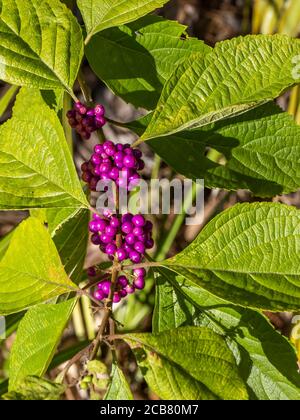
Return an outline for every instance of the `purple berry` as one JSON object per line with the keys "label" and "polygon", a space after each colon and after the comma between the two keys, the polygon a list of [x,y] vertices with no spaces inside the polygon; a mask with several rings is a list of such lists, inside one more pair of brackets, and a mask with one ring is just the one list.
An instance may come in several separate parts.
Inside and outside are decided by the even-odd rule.
{"label": "purple berry", "polygon": [[91,181],[92,177],[91,173],[87,172],[84,172],[82,175],[82,180],[87,183],[89,183]]}
{"label": "purple berry", "polygon": [[111,169],[111,163],[106,162],[108,163],[103,163],[99,166],[101,167],[99,168],[102,173],[106,173],[110,171]]}
{"label": "purple berry", "polygon": [[118,218],[114,216],[113,216],[110,221],[110,225],[115,228],[118,228],[120,226],[120,222]]}
{"label": "purple berry", "polygon": [[97,232],[104,232],[106,230],[107,222],[105,220],[101,219],[97,220],[97,219],[95,220],[97,228]]}
{"label": "purple berry", "polygon": [[133,251],[133,249],[129,244],[125,242],[123,245],[124,248],[128,254],[132,251]]}
{"label": "purple berry", "polygon": [[89,267],[87,270],[87,275],[90,277],[95,277],[97,274],[95,267],[91,266],[93,267]]}
{"label": "purple berry", "polygon": [[131,221],[133,217],[134,216],[130,213],[125,213],[127,214],[122,215],[122,220],[121,218],[122,223],[128,222],[132,222]]}
{"label": "purple berry", "polygon": [[142,227],[135,227],[132,232],[136,237],[138,237],[142,235],[143,235],[143,231]]}
{"label": "purple berry", "polygon": [[91,242],[95,245],[100,245],[101,243],[101,242],[100,238],[98,234],[94,233],[91,238]]}
{"label": "purple berry", "polygon": [[144,254],[145,252],[145,246],[141,241],[140,243],[139,241],[134,244],[134,249],[141,254]]}
{"label": "purple berry", "polygon": [[107,280],[105,280],[97,284],[99,290],[100,290],[107,296],[108,296],[110,292],[111,282]]}
{"label": "purple berry", "polygon": [[121,229],[125,234],[129,234],[133,231],[134,227],[134,225],[130,222],[124,222],[122,225]]}
{"label": "purple berry", "polygon": [[115,236],[117,233],[117,229],[113,227],[110,225],[106,227],[105,232],[107,234],[112,237],[116,237]]}
{"label": "purple berry", "polygon": [[153,226],[152,222],[148,221],[146,221],[144,228],[145,231],[148,232],[152,231],[153,227]]}
{"label": "purple berry", "polygon": [[144,169],[145,168],[145,164],[144,161],[140,160],[138,161],[138,165],[137,169],[140,171]]}
{"label": "purple berry", "polygon": [[95,123],[97,128],[100,128],[104,126],[106,122],[105,118],[104,118],[101,116],[98,117],[97,115],[96,118]]}
{"label": "purple berry", "polygon": [[134,156],[130,155],[126,155],[123,160],[123,165],[127,168],[134,168],[136,165],[136,158],[135,160]]}
{"label": "purple berry", "polygon": [[144,277],[137,277],[134,281],[133,283],[135,287],[135,288],[140,290],[144,289],[145,285],[145,281]]}
{"label": "purple berry", "polygon": [[90,109],[92,108],[88,109],[87,114],[86,112],[87,116],[92,117],[96,116],[95,115],[95,113],[94,109]]}
{"label": "purple berry", "polygon": [[102,152],[103,154],[103,146],[101,144],[97,144],[96,146],[95,144],[94,151],[95,153],[101,155]]}
{"label": "purple berry", "polygon": [[146,270],[143,268],[136,268],[138,269],[134,269],[133,272],[134,276],[137,277],[145,277],[146,275]]}
{"label": "purple berry", "polygon": [[113,240],[112,236],[109,235],[105,233],[104,233],[100,235],[100,239],[103,244],[108,244],[112,242]]}
{"label": "purple berry", "polygon": [[98,233],[98,222],[94,220],[93,220],[89,222],[89,228],[90,232],[96,233],[97,231]]}
{"label": "purple berry", "polygon": [[103,162],[102,161],[101,157],[97,154],[93,154],[91,158],[92,163],[95,165],[99,165]]}
{"label": "purple berry", "polygon": [[122,162],[123,164],[124,154],[120,151],[118,152],[114,155],[114,160],[120,162]]}
{"label": "purple berry", "polygon": [[117,249],[116,245],[112,243],[108,244],[105,248],[105,253],[108,255],[114,255],[116,253]]}
{"label": "purple berry", "polygon": [[150,249],[153,248],[154,244],[154,240],[151,238],[149,239],[147,239],[145,243],[145,245],[146,249]]}
{"label": "purple berry", "polygon": [[97,116],[104,116],[105,112],[105,109],[103,105],[96,105],[94,109],[94,114]]}
{"label": "purple berry", "polygon": [[117,292],[115,292],[113,298],[113,303],[119,303],[121,301],[121,297],[119,293]]}
{"label": "purple berry", "polygon": [[134,285],[132,285],[128,284],[125,289],[128,295],[129,294],[133,294],[135,292],[135,288]]}
{"label": "purple berry", "polygon": [[123,298],[127,296],[127,291],[124,289],[121,290],[117,293],[119,294],[121,298]]}
{"label": "purple berry", "polygon": [[143,227],[145,224],[146,223],[145,218],[141,215],[135,215],[132,219],[132,223],[137,227]]}
{"label": "purple berry", "polygon": [[119,276],[118,279],[118,284],[123,288],[124,288],[128,285],[128,281],[126,277],[127,276],[122,275],[124,276]]}
{"label": "purple berry", "polygon": [[104,293],[102,293],[104,292],[100,290],[96,290],[94,293],[94,298],[100,301],[104,299],[106,297]]}
{"label": "purple berry", "polygon": [[140,159],[142,156],[142,152],[138,149],[133,149],[133,155],[134,155],[136,159]]}
{"label": "purple berry", "polygon": [[123,248],[119,248],[116,253],[118,260],[119,261],[124,261],[127,257],[127,251]]}
{"label": "purple berry", "polygon": [[136,239],[135,238],[134,234],[132,233],[130,233],[126,235],[125,240],[128,245],[132,245],[134,244]]}
{"label": "purple berry", "polygon": [[115,180],[117,180],[119,176],[119,169],[115,167],[114,167],[110,170],[109,175],[110,179]]}
{"label": "purple berry", "polygon": [[145,243],[148,238],[146,234],[142,234],[142,235],[137,236],[138,241],[143,242],[141,243]]}
{"label": "purple berry", "polygon": [[142,258],[140,253],[134,250],[129,253],[129,258],[132,262],[136,264],[140,263]]}

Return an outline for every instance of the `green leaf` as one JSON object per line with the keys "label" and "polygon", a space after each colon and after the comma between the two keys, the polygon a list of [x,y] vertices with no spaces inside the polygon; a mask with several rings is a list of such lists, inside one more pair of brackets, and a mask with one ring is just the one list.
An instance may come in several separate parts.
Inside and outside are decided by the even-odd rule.
{"label": "green leaf", "polygon": [[12,313],[18,312],[29,307],[66,293],[77,290],[77,286],[70,281],[63,267],[55,246],[49,234],[44,226],[36,218],[29,218],[20,224],[15,230],[8,249],[0,263],[0,314],[5,315]]}
{"label": "green leaf", "polygon": [[95,35],[86,48],[86,55],[93,70],[98,76],[114,93],[135,106],[150,109],[155,108],[163,87],[181,60],[186,59],[194,53],[205,54],[212,50],[202,41],[187,36],[185,32],[186,27],[175,21],[166,20],[158,16],[148,15],[128,25],[104,31]]}
{"label": "green leaf", "polygon": [[164,87],[161,97],[146,132],[142,136],[141,141],[178,132],[187,129],[204,126],[210,123],[236,115],[277,97],[289,87],[299,82],[294,73],[295,65],[293,61],[294,57],[300,54],[300,40],[281,35],[270,36],[258,35],[235,38],[219,43],[214,49],[212,53],[200,57],[196,55],[185,61],[177,68]]}
{"label": "green leaf", "polygon": [[[176,171],[187,177],[195,180],[204,178],[206,187],[215,188],[221,188],[229,190],[246,189],[250,190],[257,195],[263,197],[296,191],[300,185],[300,171],[298,162],[300,153],[300,129],[292,117],[270,102],[236,117],[215,123],[202,128],[183,132],[150,140],[148,143],[153,150]],[[141,135],[149,120],[148,116],[135,122],[126,125],[131,129]],[[213,148],[225,157],[225,162],[219,164],[210,160],[207,156],[207,147]],[[186,159],[181,158],[185,155]]]}
{"label": "green leaf", "polygon": [[18,388],[3,395],[2,398],[5,400],[59,400],[62,395],[65,391],[65,385],[57,384],[53,382],[33,376],[29,376],[22,381],[22,382],[18,384]]}
{"label": "green leaf", "polygon": [[46,105],[38,91],[34,91],[23,88],[18,95],[13,112],[13,117],[0,128],[0,209],[20,209],[44,207],[89,207],[77,175],[64,135],[63,129],[55,112]]}
{"label": "green leaf", "polygon": [[89,375],[91,375],[91,381],[95,387],[99,389],[100,390],[106,389],[109,382],[109,378],[108,369],[106,365],[106,364],[101,361],[97,360],[91,360],[86,364],[86,369]]}
{"label": "green leaf", "polygon": [[[74,283],[78,283],[81,277],[86,254],[88,239],[88,233],[89,211],[85,210],[69,209],[69,214],[64,213],[64,208],[58,212],[54,209],[47,209],[47,218],[48,226],[50,229],[52,238],[55,244],[65,270]],[[59,222],[59,218],[64,214],[65,219]]]}
{"label": "green leaf", "polygon": [[215,217],[202,231],[195,241],[182,252],[161,264],[178,273],[214,294],[231,302],[250,307],[277,311],[284,310],[300,310],[300,278],[299,274],[300,256],[298,251],[300,244],[300,212],[295,208],[273,203],[254,203],[237,205]]}
{"label": "green leaf", "polygon": [[29,310],[20,323],[18,329],[16,339],[12,347],[9,364],[10,379],[9,380],[9,390],[18,390],[20,384],[27,376],[32,375],[40,377],[44,375],[53,357],[62,334],[71,315],[77,300],[73,299],[62,303],[53,305],[39,305]]}
{"label": "green leaf", "polygon": [[78,7],[80,8],[88,34],[86,41],[87,44],[92,36],[96,33],[112,27],[119,26],[136,20],[162,6],[170,0],[126,0],[128,1],[120,0],[77,0]]}
{"label": "green leaf", "polygon": [[0,100],[0,117],[4,116],[3,115],[6,111],[9,105],[18,89],[18,87],[16,86],[10,86],[3,95]]}
{"label": "green leaf", "polygon": [[135,352],[140,368],[151,389],[164,399],[177,399],[179,395],[183,399],[189,399],[196,394],[198,399],[214,399],[219,398],[231,400],[247,399],[247,392],[244,384],[239,375],[234,357],[221,336],[206,328],[186,327],[155,334],[144,333],[140,334],[128,334],[120,337],[126,341]]}
{"label": "green leaf", "polygon": [[251,390],[251,398],[262,400],[300,400],[300,377],[297,371],[297,360],[294,349],[286,338],[277,333],[265,317],[257,311],[233,306],[225,302],[183,278],[164,269],[160,269],[157,273],[156,300],[153,323],[155,332],[171,329],[185,325],[199,325],[211,328],[217,333],[226,335],[226,339],[234,352],[242,376]]}
{"label": "green leaf", "polygon": [[80,26],[70,10],[58,0],[1,0],[0,27],[0,79],[16,85],[34,87],[41,89],[49,89],[64,88],[72,94],[72,89],[83,55],[83,40]]}
{"label": "green leaf", "polygon": [[9,246],[14,231],[13,230],[7,234],[2,238],[1,237],[0,246],[0,259],[2,259],[6,252]]}
{"label": "green leaf", "polygon": [[111,376],[111,382],[107,391],[104,397],[104,400],[132,400],[134,399],[129,385],[122,370],[118,367],[115,362],[113,365]]}

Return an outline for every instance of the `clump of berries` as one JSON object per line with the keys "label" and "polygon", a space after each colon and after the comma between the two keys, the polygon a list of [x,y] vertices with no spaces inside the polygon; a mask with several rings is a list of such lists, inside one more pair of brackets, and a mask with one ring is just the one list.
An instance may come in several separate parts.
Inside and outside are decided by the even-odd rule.
{"label": "clump of berries", "polygon": [[[89,229],[92,233],[92,242],[100,247],[101,251],[108,255],[111,260],[116,257],[119,262],[129,259],[133,264],[139,264],[142,260],[147,249],[151,249],[154,244],[152,233],[153,226],[151,222],[146,220],[141,214],[135,215],[127,213],[120,217],[113,215],[108,215],[106,212],[107,217],[102,217],[95,213],[89,224]],[[140,290],[144,288],[146,272],[143,268],[133,269],[133,273],[134,280],[130,283],[127,277],[123,275],[119,277],[113,301],[117,303],[128,294],[134,293],[135,289]],[[99,283],[94,296],[97,300],[102,300],[108,297],[111,282],[108,279]],[[87,273],[93,276],[97,274],[95,270],[92,266]],[[119,236],[117,245],[117,234]]]}
{"label": "clump of berries", "polygon": [[[153,226],[150,221],[146,221],[144,217],[139,214],[134,216],[128,212],[119,218],[115,214],[108,217],[103,217],[95,213],[89,224],[89,229],[92,234],[91,242],[95,245],[99,245],[102,252],[106,254],[112,259],[116,256],[119,262],[129,259],[133,264],[139,264],[142,260],[147,249],[151,249],[154,244],[152,237],[152,230]],[[119,234],[119,244],[117,244],[117,235]]]}
{"label": "clump of berries", "polygon": [[105,125],[106,121],[104,117],[105,113],[105,110],[103,106],[99,104],[92,108],[85,105],[78,101],[74,105],[74,109],[67,111],[67,116],[70,126],[76,130],[80,134],[82,138],[87,140],[91,137],[91,133],[101,128]]}
{"label": "clump of berries", "polygon": [[129,144],[115,144],[110,141],[105,141],[104,144],[97,144],[94,148],[94,152],[88,162],[83,163],[81,167],[82,171],[82,177],[83,181],[89,184],[89,188],[93,191],[96,191],[97,183],[101,180],[112,180],[121,188],[128,188],[129,184],[134,186],[140,179],[138,171],[143,169],[145,165],[143,160],[141,159],[142,155],[139,149],[131,148]]}
{"label": "clump of berries", "polygon": [[[145,285],[146,270],[143,268],[133,269],[133,281],[130,283],[126,276],[122,275],[118,277],[113,297],[113,302],[118,303],[125,297],[130,294],[134,294],[135,290],[140,290],[144,289]],[[111,283],[110,279],[105,279],[97,284],[97,289],[94,293],[94,297],[98,300],[102,300],[107,299],[110,293]]]}

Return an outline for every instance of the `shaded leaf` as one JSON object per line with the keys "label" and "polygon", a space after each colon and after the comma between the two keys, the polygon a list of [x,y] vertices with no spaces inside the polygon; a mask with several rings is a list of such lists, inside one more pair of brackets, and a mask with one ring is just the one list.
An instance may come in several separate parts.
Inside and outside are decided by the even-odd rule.
{"label": "shaded leaf", "polygon": [[149,15],[125,26],[110,29],[96,34],[87,46],[86,54],[91,67],[98,76],[114,93],[135,106],[150,109],[155,108],[162,90],[163,86],[181,60],[186,59],[194,53],[205,54],[211,51],[211,48],[195,38],[189,38],[185,33],[186,27],[175,21],[166,20],[158,16]]}
{"label": "shaded leaf", "polygon": [[164,399],[177,399],[178,395],[183,399],[189,399],[196,393],[199,399],[214,399],[218,398],[227,399],[247,399],[247,392],[244,384],[239,376],[234,357],[221,336],[206,328],[186,327],[167,331],[157,334],[144,333],[140,334],[128,334],[120,337],[129,343],[135,353],[142,372],[151,389]]}
{"label": "shaded leaf", "polygon": [[234,306],[212,295],[184,278],[164,269],[160,269],[157,273],[156,300],[153,322],[154,331],[157,332],[175,328],[185,325],[199,325],[208,327],[220,334],[224,334],[234,353],[242,376],[247,383],[251,391],[251,399],[268,400],[300,400],[300,377],[297,371],[297,362],[294,349],[285,337],[281,336],[273,327],[264,316],[257,311]]}
{"label": "shaded leaf", "polygon": [[33,376],[28,376],[19,384],[17,390],[11,391],[3,395],[2,398],[5,400],[59,400],[62,395],[65,391],[65,385],[57,384],[53,382]]}
{"label": "shaded leaf", "polygon": [[118,367],[115,362],[113,365],[111,376],[111,382],[107,391],[104,397],[104,400],[132,400],[134,399],[128,383],[122,370]]}

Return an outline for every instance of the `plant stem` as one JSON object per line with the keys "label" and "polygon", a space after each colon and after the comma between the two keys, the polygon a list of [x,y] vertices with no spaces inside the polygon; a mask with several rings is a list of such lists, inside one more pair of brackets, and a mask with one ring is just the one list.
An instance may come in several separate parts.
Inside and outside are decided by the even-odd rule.
{"label": "plant stem", "polygon": [[79,299],[75,306],[72,316],[72,318],[75,334],[78,340],[81,341],[85,339],[85,330],[83,321],[82,314],[80,306],[80,302]]}
{"label": "plant stem", "polygon": [[[112,268],[111,278],[111,282],[109,295],[105,302],[104,309],[104,314],[96,338],[93,343],[93,349],[91,353],[90,360],[92,360],[96,358],[99,349],[105,332],[110,319],[112,315],[113,299],[118,277],[118,274],[120,270],[120,264],[116,255],[115,256]],[[117,214],[119,211],[119,188],[116,188],[116,206]],[[116,237],[116,243],[118,249],[121,244],[122,237],[120,233]]]}
{"label": "plant stem", "polygon": [[77,79],[82,93],[84,98],[84,101],[89,105],[91,105],[93,102],[91,91],[85,80],[82,70],[80,68]]}
{"label": "plant stem", "polygon": [[9,105],[17,91],[18,91],[19,87],[14,85],[9,87],[1,98],[0,101],[0,117],[2,117]]}
{"label": "plant stem", "polygon": [[108,122],[113,125],[123,128],[126,128],[126,124],[110,119],[106,117],[107,122]]}
{"label": "plant stem", "polygon": [[88,340],[93,340],[95,337],[94,320],[92,316],[91,310],[91,306],[89,298],[86,296],[82,296],[81,300],[82,304],[82,308],[83,318],[85,323],[85,327],[87,335]]}
{"label": "plant stem", "polygon": [[154,159],[154,161],[152,170],[151,179],[158,179],[159,177],[159,173],[162,160],[157,154],[155,154]]}

